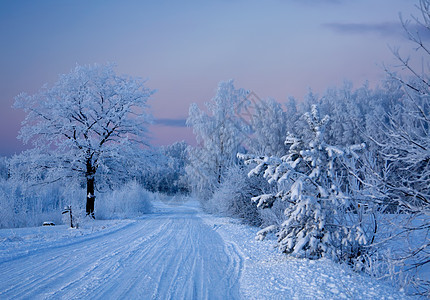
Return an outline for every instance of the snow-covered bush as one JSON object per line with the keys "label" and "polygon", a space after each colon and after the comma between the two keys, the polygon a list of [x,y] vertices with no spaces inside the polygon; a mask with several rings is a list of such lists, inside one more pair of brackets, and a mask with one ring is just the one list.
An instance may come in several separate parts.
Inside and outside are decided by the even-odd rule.
{"label": "snow-covered bush", "polygon": [[45,221],[51,221],[57,224],[62,224],[62,217],[61,213],[65,205],[73,204],[75,208],[78,196],[86,195],[84,190],[75,185],[70,185],[66,187],[59,184],[39,185],[26,185],[22,182],[18,182],[13,180],[0,181],[0,228],[39,226]]}
{"label": "snow-covered bush", "polygon": [[356,204],[348,196],[345,181],[341,178],[346,175],[341,168],[341,160],[347,156],[358,156],[354,151],[362,148],[362,145],[349,147],[343,149],[327,145],[324,141],[324,129],[329,119],[327,116],[321,120],[316,106],[312,106],[312,112],[303,115],[313,135],[311,140],[306,140],[288,135],[285,142],[289,149],[283,157],[268,156],[238,155],[247,164],[257,164],[249,173],[249,176],[262,175],[270,184],[277,183],[278,191],[274,193],[263,194],[252,198],[262,208],[271,208],[277,200],[288,203],[284,213],[286,218],[282,225],[274,224],[258,232],[257,238],[262,239],[270,232],[276,232],[278,239],[278,247],[282,252],[300,257],[318,258],[327,257],[336,260],[345,260],[350,261],[361,254],[360,248],[368,242],[365,233],[355,218],[345,218],[345,214],[356,214]]}
{"label": "snow-covered bush", "polygon": [[257,208],[256,204],[249,201],[250,198],[262,193],[264,188],[269,185],[259,178],[248,178],[246,175],[249,169],[242,165],[234,165],[228,169],[224,182],[219,187],[205,205],[205,209],[213,213],[217,213],[226,216],[237,218],[248,224],[259,226],[263,223],[260,214],[261,209]]}
{"label": "snow-covered bush", "polygon": [[[85,205],[82,201],[82,198],[85,194],[86,190],[77,183],[70,182],[67,186],[61,184],[35,185],[27,185],[22,182],[11,180],[0,180],[0,228],[6,228],[40,226],[43,222],[48,221],[58,224],[69,223],[68,217],[62,214],[64,207],[72,206],[73,215],[76,223],[81,224],[86,221],[85,214]],[[156,196],[143,188],[135,182],[131,182],[116,190],[110,190],[100,194],[100,198],[97,199],[96,205],[101,211],[96,215],[100,218],[108,219],[115,218],[126,218],[135,217],[151,211],[151,200]]]}
{"label": "snow-covered bush", "polygon": [[14,198],[12,194],[12,187],[6,183],[8,182],[0,179],[0,228],[14,227],[13,225],[15,219],[16,219],[14,210],[13,209]]}
{"label": "snow-covered bush", "polygon": [[95,205],[97,209],[96,217],[102,219],[128,218],[137,217],[150,212],[152,208],[151,201],[156,197],[155,194],[149,192],[136,182],[133,181],[123,186],[119,189],[101,194]]}

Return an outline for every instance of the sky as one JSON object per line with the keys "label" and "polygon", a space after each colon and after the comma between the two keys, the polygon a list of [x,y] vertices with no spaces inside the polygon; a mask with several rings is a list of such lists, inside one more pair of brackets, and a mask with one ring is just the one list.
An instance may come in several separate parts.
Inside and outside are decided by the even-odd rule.
{"label": "sky", "polygon": [[21,151],[26,147],[16,138],[25,115],[22,111],[11,109],[15,96],[22,92],[34,94],[45,84],[52,85],[60,75],[70,72],[76,65],[116,63],[118,73],[140,77],[147,80],[147,87],[158,90],[149,102],[156,123],[150,127],[153,145],[166,145],[182,140],[193,143],[192,129],[184,127],[189,107],[194,101],[201,107],[214,96],[219,82],[234,78],[236,87],[254,91],[261,98],[272,98],[285,103],[290,96],[301,100],[309,89],[321,94],[329,87],[341,86],[344,80],[351,80],[356,88],[367,81],[374,87],[384,77],[383,64],[391,66],[396,63],[390,48],[400,48],[401,53],[408,54],[412,46],[404,36],[398,14],[409,20],[412,15],[418,15],[417,0],[221,0],[217,1],[195,0],[174,1],[102,0],[87,1],[83,0],[0,0],[0,111],[0,156],[8,156]]}

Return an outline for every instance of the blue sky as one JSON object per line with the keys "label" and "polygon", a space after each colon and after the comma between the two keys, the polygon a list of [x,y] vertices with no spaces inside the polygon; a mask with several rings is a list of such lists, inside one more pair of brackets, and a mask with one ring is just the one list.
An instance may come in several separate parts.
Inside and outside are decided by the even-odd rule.
{"label": "blue sky", "polygon": [[193,102],[201,104],[213,98],[218,81],[234,79],[236,86],[252,90],[262,98],[273,97],[283,103],[290,95],[301,99],[309,87],[319,94],[331,86],[339,86],[346,78],[359,86],[367,80],[374,86],[383,78],[382,64],[393,65],[395,61],[388,46],[399,47],[406,55],[411,47],[404,37],[399,20],[399,12],[406,18],[417,13],[415,0],[290,0],[150,1],[99,1],[70,0],[30,1],[0,0],[0,151],[0,155],[10,155],[24,148],[16,138],[24,113],[12,109],[13,99],[19,92],[35,93],[44,83],[53,84],[60,74],[69,72],[76,64],[116,62],[118,72],[146,78],[149,87],[158,90],[151,101],[153,115],[161,121],[152,128],[154,145],[168,144],[178,140],[192,141],[191,131],[183,127],[183,119],[187,117],[189,105]]}

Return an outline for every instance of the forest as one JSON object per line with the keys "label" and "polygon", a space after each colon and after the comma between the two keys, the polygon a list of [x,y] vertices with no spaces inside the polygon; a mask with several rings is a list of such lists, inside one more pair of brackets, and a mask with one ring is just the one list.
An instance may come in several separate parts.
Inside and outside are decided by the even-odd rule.
{"label": "forest", "polygon": [[415,294],[430,297],[430,80],[427,62],[430,54],[427,37],[430,29],[430,1],[422,0],[419,7],[421,16],[413,21],[420,30],[412,30],[411,22],[402,22],[420,63],[393,51],[401,67],[385,67],[386,78],[373,88],[369,83],[356,88],[347,80],[342,86],[329,88],[319,96],[311,91],[302,99],[291,98],[282,102],[255,94],[250,87],[236,87],[233,80],[219,82],[215,96],[202,107],[190,105],[187,123],[196,137],[196,146],[179,141],[169,146],[152,147],[148,138],[148,126],[152,121],[147,102],[154,92],[141,79],[115,74],[114,64],[77,66],[68,74],[62,75],[54,85],[42,88],[36,95],[22,94],[16,97],[15,107],[27,113],[19,137],[23,142],[31,144],[30,149],[12,157],[0,157],[0,228],[39,226],[47,220],[60,224],[68,221],[62,213],[64,207],[72,206],[76,224],[91,219],[133,218],[151,211],[151,201],[161,195],[185,195],[198,199],[205,212],[235,218],[246,224],[259,227],[256,239],[263,240],[270,235],[276,236],[277,248],[286,255],[313,260],[323,258],[347,265],[357,272],[390,282]]}

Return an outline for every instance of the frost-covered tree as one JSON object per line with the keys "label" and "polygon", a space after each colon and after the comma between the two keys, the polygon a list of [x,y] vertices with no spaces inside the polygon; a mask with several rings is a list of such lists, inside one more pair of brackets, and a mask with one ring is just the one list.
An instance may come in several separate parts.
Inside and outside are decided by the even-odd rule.
{"label": "frost-covered tree", "polygon": [[188,144],[184,141],[180,141],[182,142],[177,142],[165,147],[164,152],[168,159],[168,168],[171,172],[171,181],[170,181],[172,185],[171,190],[172,193],[185,193],[189,192],[189,182],[187,178],[185,170],[188,159],[187,156],[187,152]]}
{"label": "frost-covered tree", "polygon": [[153,91],[146,88],[142,80],[128,76],[116,74],[112,65],[99,65],[77,66],[69,73],[61,76],[52,87],[45,86],[33,96],[23,93],[16,97],[14,107],[24,110],[27,114],[19,136],[25,143],[32,142],[33,149],[26,151],[14,159],[16,165],[27,169],[28,176],[45,181],[51,181],[78,176],[85,180],[87,190],[86,203],[86,214],[93,216],[97,174],[102,173],[108,176],[119,176],[118,171],[127,172],[122,166],[130,167],[134,165],[129,161],[139,156],[139,148],[134,145],[146,143],[147,124],[150,118],[147,112],[147,101]]}
{"label": "frost-covered tree", "polygon": [[296,125],[297,121],[300,119],[301,115],[298,111],[296,98],[290,97],[286,103],[284,104],[285,110],[285,114],[286,130],[291,133],[296,134],[295,130],[297,126]]}
{"label": "frost-covered tree", "polygon": [[282,155],[285,151],[284,138],[287,132],[287,127],[286,114],[283,110],[281,104],[272,99],[267,100],[263,100],[255,104],[255,111],[253,117],[252,115],[251,124],[253,133],[251,141],[249,142],[251,151],[255,153],[260,153],[268,155]]}
{"label": "frost-covered tree", "polygon": [[8,159],[5,157],[0,157],[0,180],[4,180],[8,179],[9,175],[9,166]]}
{"label": "frost-covered tree", "polygon": [[249,131],[246,123],[240,117],[240,109],[246,102],[247,91],[243,89],[236,89],[232,80],[219,83],[215,97],[210,102],[206,103],[208,113],[200,109],[196,104],[191,104],[189,112],[189,116],[186,124],[192,128],[197,140],[197,147],[188,147],[189,163],[185,170],[193,186],[193,190],[204,197],[208,197],[222,181],[224,175],[228,167],[232,165],[237,160],[236,156],[237,152],[241,150],[242,141],[246,138]]}
{"label": "frost-covered tree", "polygon": [[319,101],[319,105],[322,113],[329,114],[331,122],[328,125],[326,129],[326,139],[328,143],[339,145],[348,145],[362,143],[364,140],[362,132],[363,130],[363,122],[365,119],[365,115],[367,112],[367,100],[366,91],[368,95],[371,91],[366,85],[357,90],[353,90],[352,83],[348,82],[345,82],[342,88],[331,88],[326,91]]}
{"label": "frost-covered tree", "polygon": [[[382,125],[382,134],[374,138],[377,144],[380,157],[384,162],[387,172],[383,173],[373,172],[369,174],[377,187],[381,197],[388,199],[399,214],[395,239],[402,237],[403,241],[408,241],[403,252],[395,251],[394,258],[398,270],[418,271],[428,269],[430,262],[430,241],[429,237],[430,221],[430,82],[429,69],[430,47],[427,36],[430,32],[430,0],[420,0],[418,6],[420,17],[414,19],[414,27],[408,22],[402,23],[419,56],[422,66],[416,67],[413,58],[405,58],[397,51],[393,52],[399,61],[403,71],[409,72],[409,77],[400,76],[391,70],[387,69],[388,75],[400,84],[403,94],[395,103],[393,110],[386,113],[383,117],[389,121]],[[411,285],[415,287],[418,294],[430,296],[430,283],[428,278],[422,278],[418,275],[409,279]]]}
{"label": "frost-covered tree", "polygon": [[252,203],[249,199],[266,191],[267,182],[264,182],[264,178],[252,177],[250,178],[245,175],[248,173],[248,168],[242,164],[237,164],[228,168],[224,181],[216,190],[212,196],[208,201],[205,208],[210,212],[220,214],[238,219],[242,222],[256,226],[260,226],[262,222],[259,212],[260,212],[255,203]]}
{"label": "frost-covered tree", "polygon": [[181,142],[176,142],[168,146],[150,149],[147,153],[146,165],[144,169],[141,169],[141,173],[139,177],[139,181],[148,191],[166,193],[166,194],[187,193],[189,190],[189,185],[185,171],[187,159],[187,150],[188,144],[183,141]]}
{"label": "frost-covered tree", "polygon": [[351,260],[360,254],[361,245],[366,244],[366,236],[359,223],[354,221],[347,223],[344,215],[350,211],[354,211],[355,205],[348,196],[341,177],[345,175],[341,168],[342,164],[341,160],[347,156],[356,157],[355,151],[362,148],[362,145],[340,148],[328,145],[324,140],[324,130],[329,120],[328,116],[320,118],[316,106],[313,104],[311,113],[306,113],[304,117],[312,133],[311,140],[288,135],[285,142],[288,148],[287,152],[283,157],[269,156],[238,155],[248,164],[256,164],[248,176],[262,175],[269,183],[276,184],[278,188],[277,192],[257,196],[252,198],[262,208],[270,208],[278,201],[288,202],[285,212],[285,220],[280,226],[272,225],[260,231],[256,237],[262,239],[271,231],[276,232],[278,239],[278,247],[284,253],[313,258],[327,257],[336,260],[342,259]]}

